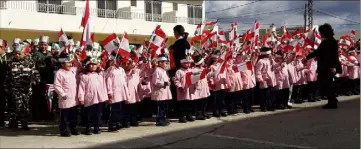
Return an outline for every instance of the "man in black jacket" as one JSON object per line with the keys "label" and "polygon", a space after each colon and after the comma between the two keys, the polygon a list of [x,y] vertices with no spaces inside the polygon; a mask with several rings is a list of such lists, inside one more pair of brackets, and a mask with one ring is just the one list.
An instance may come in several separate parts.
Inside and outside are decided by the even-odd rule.
{"label": "man in black jacket", "polygon": [[336,73],[342,73],[342,70],[341,65],[339,61],[338,50],[338,44],[334,37],[333,38],[334,33],[332,28],[330,24],[325,24],[320,26],[319,29],[322,39],[322,41],[318,49],[306,56],[306,60],[316,57],[317,61],[317,66],[318,64],[317,71],[318,75],[317,76],[317,81],[319,85],[321,94],[322,95],[326,96],[328,100],[328,103],[322,108],[327,109],[336,109],[338,101],[336,97],[335,93],[333,90],[333,80],[335,76]]}
{"label": "man in black jacket", "polygon": [[5,81],[5,71],[7,66],[7,62],[9,58],[9,56],[7,55],[5,50],[6,46],[7,45],[5,40],[0,39],[0,127],[4,127],[5,125],[4,120],[5,122],[5,107],[6,103],[5,94],[5,85],[4,87]]}

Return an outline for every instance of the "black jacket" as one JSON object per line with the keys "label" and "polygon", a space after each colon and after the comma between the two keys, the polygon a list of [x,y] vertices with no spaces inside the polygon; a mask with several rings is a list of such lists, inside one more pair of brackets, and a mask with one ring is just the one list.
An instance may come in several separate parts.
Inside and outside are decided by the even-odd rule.
{"label": "black jacket", "polygon": [[176,40],[174,44],[169,48],[173,50],[174,50],[174,57],[175,69],[171,71],[175,71],[174,72],[180,68],[181,68],[181,65],[180,60],[184,59],[186,55],[185,53],[186,49],[190,49],[190,45],[186,39],[178,39],[180,40]]}
{"label": "black jacket", "polygon": [[329,73],[331,68],[336,68],[336,72],[338,73],[342,73],[342,69],[341,64],[339,60],[338,51],[338,44],[334,37],[327,39],[326,39],[321,42],[317,50],[316,50],[308,55],[307,54],[306,60],[316,57],[317,61],[317,73]]}
{"label": "black jacket", "polygon": [[10,59],[11,59],[11,55],[10,54],[6,54],[5,57],[0,56],[1,61],[0,62],[0,89],[3,89],[4,88],[5,74],[6,70],[8,66],[9,65],[7,65]]}

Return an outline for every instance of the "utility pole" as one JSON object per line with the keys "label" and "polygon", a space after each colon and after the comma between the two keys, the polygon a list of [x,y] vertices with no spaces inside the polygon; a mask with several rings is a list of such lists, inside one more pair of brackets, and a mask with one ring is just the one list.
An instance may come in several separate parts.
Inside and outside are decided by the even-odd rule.
{"label": "utility pole", "polygon": [[313,0],[308,0],[308,25],[309,29],[312,29],[313,25]]}
{"label": "utility pole", "polygon": [[305,4],[304,17],[304,33],[306,31],[307,23],[307,4]]}

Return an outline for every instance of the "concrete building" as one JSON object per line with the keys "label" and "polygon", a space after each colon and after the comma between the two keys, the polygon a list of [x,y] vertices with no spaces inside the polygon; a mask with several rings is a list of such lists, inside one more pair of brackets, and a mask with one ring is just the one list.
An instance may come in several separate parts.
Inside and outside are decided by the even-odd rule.
{"label": "concrete building", "polygon": [[[178,24],[183,25],[186,31],[192,36],[197,24],[203,22],[205,17],[205,0],[184,1],[136,0],[89,0],[91,18],[91,28],[95,35],[95,41],[102,40],[110,33],[122,34],[127,31],[131,43],[141,43],[144,38],[148,38],[156,26],[159,24],[168,36],[173,36],[173,27]],[[81,36],[82,30],[79,25],[84,12],[85,0],[31,0],[27,1],[9,0],[0,0],[0,38],[11,40],[16,37],[23,39],[29,38],[33,39],[41,35],[45,35],[50,36],[51,40],[56,41],[58,38],[58,33],[62,27],[65,33],[73,37],[74,39],[79,40]],[[170,42],[175,39],[169,38]]]}

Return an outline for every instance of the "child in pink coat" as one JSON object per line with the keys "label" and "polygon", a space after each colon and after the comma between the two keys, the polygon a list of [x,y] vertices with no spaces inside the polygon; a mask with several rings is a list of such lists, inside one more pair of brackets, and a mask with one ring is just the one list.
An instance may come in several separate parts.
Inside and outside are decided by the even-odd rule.
{"label": "child in pink coat", "polygon": [[304,95],[303,97],[304,90],[304,86],[306,83],[305,68],[306,68],[302,62],[302,61],[304,58],[302,54],[296,53],[296,58],[293,62],[293,66],[294,65],[297,72],[297,81],[294,85],[292,94],[293,94],[294,99],[294,103],[303,103],[304,101]]}
{"label": "child in pink coat", "polygon": [[349,56],[349,63],[352,65],[348,66],[349,86],[349,90],[351,91],[352,95],[358,95],[360,92],[358,88],[358,82],[357,82],[360,77],[360,65],[356,57],[357,53],[356,52],[354,47],[350,48],[348,52]]}
{"label": "child in pink coat", "polygon": [[[196,112],[196,120],[203,120],[208,119],[211,117],[206,114],[207,104],[207,100],[210,95],[210,92],[208,84],[207,77],[205,77],[197,82],[194,86],[195,88],[194,92],[191,93],[192,98],[196,99],[197,102],[195,110]],[[197,55],[199,56],[196,56],[194,61],[195,67],[192,69],[195,71],[203,71],[201,70],[205,69],[204,60],[201,55]]]}
{"label": "child in pink coat", "polygon": [[107,92],[109,100],[110,108],[111,108],[110,115],[108,130],[109,132],[113,132],[118,130],[123,127],[122,122],[124,114],[124,101],[129,98],[129,93],[128,88],[126,82],[126,77],[124,69],[121,66],[121,58],[118,56],[110,60],[111,61],[115,61],[114,65],[109,67],[107,70],[107,74],[105,77],[107,88]]}
{"label": "child in pink coat", "polygon": [[272,87],[274,87],[276,83],[274,74],[272,71],[271,58],[270,60],[271,49],[269,48],[264,47],[260,49],[260,54],[259,59],[255,66],[255,73],[258,86],[257,95],[258,93],[258,98],[260,103],[260,107],[262,112],[270,111],[274,111],[272,94],[271,91]]}
{"label": "child in pink coat", "polygon": [[68,137],[72,135],[79,135],[79,131],[77,129],[77,110],[78,101],[76,96],[77,92],[77,79],[76,81],[77,73],[77,67],[72,67],[72,63],[70,58],[68,54],[62,53],[59,57],[59,61],[61,64],[61,69],[58,70],[55,75],[54,84],[55,91],[58,95],[58,103],[60,111],[60,122],[59,127],[61,136]]}
{"label": "child in pink coat", "polygon": [[167,73],[166,68],[168,64],[169,60],[168,59],[165,55],[159,55],[158,58],[158,63],[156,67],[152,76],[151,82],[152,92],[151,96],[151,100],[155,101],[157,112],[156,126],[167,126],[170,124],[169,123],[166,119],[167,108],[168,106],[167,101],[171,100],[172,99],[172,95],[170,89],[170,79]]}
{"label": "child in pink coat", "polygon": [[278,109],[284,109],[288,107],[288,98],[290,93],[289,89],[290,85],[288,69],[287,64],[285,61],[284,56],[281,50],[280,50],[275,53],[275,63],[274,67],[276,82],[277,85],[276,86],[277,92],[276,90],[275,108]]}
{"label": "child in pink coat", "polygon": [[191,57],[187,56],[185,58],[181,60],[181,65],[182,67],[178,70],[177,70],[173,81],[177,89],[177,102],[179,106],[179,113],[180,111],[179,118],[179,122],[181,123],[185,123],[188,121],[192,122],[194,119],[192,116],[192,110],[194,106],[194,102],[191,96],[192,89],[194,89],[193,85],[189,86],[187,85],[186,80],[186,74],[191,71],[190,66],[193,61]]}
{"label": "child in pink coat", "polygon": [[126,83],[128,88],[129,94],[129,98],[125,100],[125,113],[123,121],[123,125],[125,128],[129,128],[131,126],[136,127],[139,125],[137,119],[138,112],[137,111],[137,103],[139,103],[140,102],[139,93],[138,91],[140,82],[139,71],[135,66],[132,59],[127,59],[129,60],[124,59],[123,67],[125,71],[126,77]]}
{"label": "child in pink coat", "polygon": [[243,88],[243,83],[240,72],[237,72],[232,68],[238,63],[234,64],[235,58],[231,58],[228,62],[227,74],[227,78],[229,81],[229,88],[226,99],[227,113],[231,115],[237,114],[238,112],[236,108],[236,102],[241,99],[241,91]]}
{"label": "child in pink coat", "polygon": [[253,55],[253,59],[247,60],[247,57],[245,52],[243,52],[238,55],[237,61],[240,61],[236,63],[243,63],[249,61],[253,62],[252,63],[252,68],[251,70],[247,70],[249,69],[240,72],[243,83],[243,88],[241,91],[241,101],[243,109],[243,112],[247,114],[251,112],[254,112],[253,108],[252,108],[254,100],[254,93],[256,84],[253,61],[254,61],[254,57]]}
{"label": "child in pink coat", "polygon": [[153,103],[151,100],[151,92],[152,92],[150,83],[151,81],[151,75],[153,74],[154,70],[152,67],[150,60],[145,59],[147,58],[141,57],[138,68],[139,68],[140,72],[140,81],[139,92],[139,96],[141,100],[141,103],[139,103],[139,118],[148,117],[152,117],[153,112],[154,112]]}
{"label": "child in pink coat", "polygon": [[306,85],[308,96],[307,95],[308,101],[321,101],[316,97],[317,85],[316,83],[317,79],[317,72],[316,74],[317,66],[317,62],[314,58],[309,60],[306,63],[306,77],[307,85]]}
{"label": "child in pink coat", "polygon": [[88,57],[85,61],[86,68],[84,73],[80,75],[80,78],[77,98],[78,96],[79,101],[85,108],[87,114],[85,135],[92,135],[91,126],[94,126],[93,134],[100,134],[101,132],[99,128],[101,121],[102,103],[108,100],[106,83],[105,82],[103,73],[98,66],[99,66],[99,60],[95,57]]}

